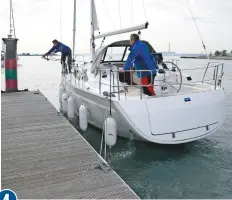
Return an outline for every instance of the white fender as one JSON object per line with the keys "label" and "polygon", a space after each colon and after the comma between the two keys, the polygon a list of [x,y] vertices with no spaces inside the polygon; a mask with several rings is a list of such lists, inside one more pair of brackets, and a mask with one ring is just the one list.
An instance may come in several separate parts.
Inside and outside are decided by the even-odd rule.
{"label": "white fender", "polygon": [[70,96],[67,101],[67,116],[69,119],[73,119],[75,115],[75,103],[73,98],[71,97],[73,96]]}
{"label": "white fender", "polygon": [[86,131],[88,126],[88,121],[87,116],[88,112],[87,109],[84,104],[82,104],[79,109],[79,124],[80,128],[82,131]]}
{"label": "white fender", "polygon": [[64,86],[61,82],[59,89],[59,102],[62,103],[62,96],[65,91],[64,88]]}
{"label": "white fender", "polygon": [[62,102],[61,105],[62,111],[65,115],[67,112],[67,103],[68,95],[65,93],[63,93],[62,96]]}
{"label": "white fender", "polygon": [[105,121],[104,127],[105,139],[106,144],[111,147],[115,145],[117,141],[117,128],[115,119],[111,116],[109,116]]}

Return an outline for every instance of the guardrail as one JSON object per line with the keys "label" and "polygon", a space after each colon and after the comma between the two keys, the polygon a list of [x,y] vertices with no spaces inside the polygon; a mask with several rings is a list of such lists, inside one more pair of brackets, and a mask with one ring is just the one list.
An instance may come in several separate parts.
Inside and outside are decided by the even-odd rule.
{"label": "guardrail", "polygon": [[[135,87],[132,82],[132,76],[134,72],[139,72],[141,78],[142,73],[145,72],[149,72],[151,77],[153,78],[152,71],[150,70],[128,70],[124,72],[120,71],[121,70],[104,69],[100,69],[99,72],[100,72],[99,85],[99,92],[101,95],[101,87],[102,85],[106,85],[113,89],[113,93],[119,93],[118,94],[118,98],[120,101],[120,87],[126,88],[127,87]],[[119,73],[127,73],[125,72],[130,72],[130,78],[131,84],[124,84],[121,86],[120,86],[119,81]],[[110,84],[106,84],[101,82],[102,78],[102,71],[108,71],[110,72]],[[142,84],[142,80],[140,78],[140,84],[136,86],[139,87],[140,91],[140,97],[142,100],[143,88],[143,87],[147,87],[153,85],[153,83],[151,83],[147,85]],[[115,85],[115,72],[117,75],[117,85]],[[115,88],[119,89],[115,92]],[[113,82],[113,86],[111,83],[111,82]],[[125,90],[121,91],[124,92]],[[112,80],[113,78],[113,81]]]}
{"label": "guardrail", "polygon": [[[202,79],[202,83],[204,83],[205,76],[209,68],[213,67],[214,68],[213,78],[214,82],[214,88],[216,91],[216,87],[219,86],[221,87],[222,85],[222,78],[224,74],[224,63],[218,62],[208,62],[208,64],[205,71],[204,75]],[[216,64],[213,66],[212,65],[212,64]],[[220,69],[220,73],[219,71]]]}
{"label": "guardrail", "polygon": [[[219,86],[221,87],[222,83],[222,78],[224,74],[224,63],[218,62],[208,62],[206,67],[191,68],[181,69],[182,72],[189,71],[203,70],[204,71],[203,76],[201,80],[198,80],[194,82],[190,82],[193,83],[202,83],[202,84],[206,83],[214,86],[215,91],[218,85]],[[212,78],[206,79],[206,76],[209,71],[209,69],[213,69],[213,73],[208,75],[212,75]]]}
{"label": "guardrail", "polygon": [[[188,68],[184,69],[180,69],[176,63],[180,60],[175,59],[171,59],[171,61],[167,61],[159,63],[159,70],[163,71],[163,76],[157,76],[155,80],[153,85],[157,87],[172,87],[174,88],[176,93],[180,92],[183,81],[183,77],[185,72],[187,72],[199,70],[203,70],[203,78],[199,80],[187,80],[191,83],[197,83],[214,85],[215,91],[218,86],[221,87],[222,83],[222,78],[224,73],[223,71],[224,67],[224,63],[214,62],[208,62],[207,67]],[[133,84],[133,78],[132,78],[135,73],[140,73],[140,77],[143,72],[149,72],[152,76],[152,72],[149,70],[130,70],[126,71],[126,72],[130,74],[130,83],[120,85],[119,73],[123,73],[121,70],[109,68],[106,67],[98,69],[99,73],[99,93],[102,94],[102,85],[106,85],[110,87],[110,94],[107,95],[112,95],[117,94],[119,100],[121,99],[120,95],[128,92],[128,88],[132,87],[135,88],[140,89],[140,99],[144,98],[143,97],[143,87],[147,87],[152,85],[152,83],[147,85],[142,85],[141,78],[137,84]],[[173,75],[179,76],[180,81],[175,84],[171,84],[167,76],[167,72],[173,72]],[[107,71],[110,77],[110,83],[106,83],[102,82],[102,77]],[[211,68],[213,69],[212,77],[212,78],[206,80],[206,76]],[[158,82],[162,82],[162,84],[155,84]],[[167,66],[168,64],[171,65],[169,68]],[[125,71],[123,75],[125,76]],[[178,86],[176,88],[173,86]]]}

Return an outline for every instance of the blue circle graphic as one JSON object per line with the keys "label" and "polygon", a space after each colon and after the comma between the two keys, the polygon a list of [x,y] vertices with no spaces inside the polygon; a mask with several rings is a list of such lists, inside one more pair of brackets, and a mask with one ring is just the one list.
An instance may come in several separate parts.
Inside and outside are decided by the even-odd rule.
{"label": "blue circle graphic", "polygon": [[0,200],[17,200],[17,196],[16,195],[12,190],[8,189],[3,189],[5,190],[1,190],[0,195]]}

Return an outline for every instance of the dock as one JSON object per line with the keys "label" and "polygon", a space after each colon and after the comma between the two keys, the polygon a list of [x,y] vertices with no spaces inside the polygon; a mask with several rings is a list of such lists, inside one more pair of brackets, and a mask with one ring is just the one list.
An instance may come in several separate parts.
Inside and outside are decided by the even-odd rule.
{"label": "dock", "polygon": [[18,199],[103,199],[140,199],[137,195],[99,155],[73,126],[69,122],[65,117],[56,110],[42,93],[27,92],[1,93],[2,134],[1,171],[2,189],[12,189],[16,194]]}

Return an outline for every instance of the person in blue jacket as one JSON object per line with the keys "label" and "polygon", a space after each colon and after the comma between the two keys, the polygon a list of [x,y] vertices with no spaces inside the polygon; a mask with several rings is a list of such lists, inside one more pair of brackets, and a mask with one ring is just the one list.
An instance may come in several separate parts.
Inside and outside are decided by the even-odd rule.
{"label": "person in blue jacket", "polygon": [[138,34],[131,34],[130,38],[130,42],[131,46],[129,49],[130,52],[126,61],[124,65],[123,71],[131,70],[130,69],[133,63],[134,65],[135,70],[151,70],[149,71],[142,71],[144,72],[136,71],[137,77],[142,80],[141,81],[142,85],[147,85],[152,84],[149,86],[143,86],[143,93],[148,95],[150,96],[154,96],[156,95],[154,89],[154,79],[156,75],[157,64],[148,47],[145,43],[141,42]]}
{"label": "person in blue jacket", "polygon": [[[47,56],[54,52],[54,53],[61,52],[61,64],[63,65],[68,57],[68,61],[69,73],[71,73],[71,64],[72,56],[72,52],[70,48],[70,47],[67,46],[55,39],[55,40],[52,41],[53,45],[53,46],[48,52],[43,55],[43,57]],[[65,69],[66,71],[67,73],[67,68]]]}

